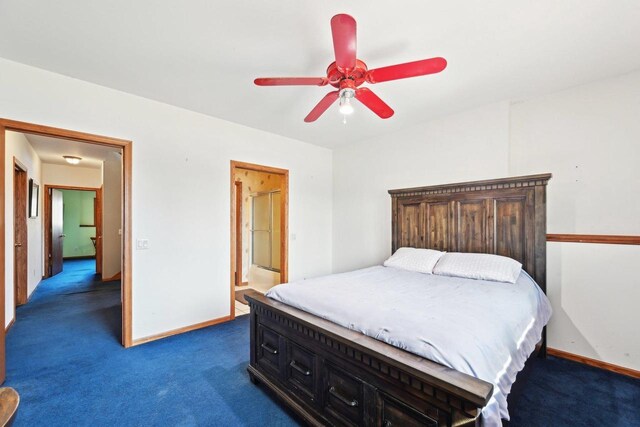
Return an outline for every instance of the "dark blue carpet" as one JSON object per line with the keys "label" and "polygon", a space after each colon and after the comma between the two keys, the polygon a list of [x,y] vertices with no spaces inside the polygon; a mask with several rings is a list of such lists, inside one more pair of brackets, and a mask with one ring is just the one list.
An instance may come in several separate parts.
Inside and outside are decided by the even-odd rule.
{"label": "dark blue carpet", "polygon": [[[251,385],[245,370],[248,360],[248,316],[243,316],[232,322],[184,334],[125,350],[120,344],[120,291],[118,282],[104,283],[95,281],[93,261],[65,261],[65,272],[42,282],[28,304],[17,309],[17,321],[7,337],[7,385],[14,387],[22,398],[15,426],[156,426],[288,426],[298,424],[264,389]],[[550,357],[538,363],[513,414],[512,426],[640,426],[640,381]]]}

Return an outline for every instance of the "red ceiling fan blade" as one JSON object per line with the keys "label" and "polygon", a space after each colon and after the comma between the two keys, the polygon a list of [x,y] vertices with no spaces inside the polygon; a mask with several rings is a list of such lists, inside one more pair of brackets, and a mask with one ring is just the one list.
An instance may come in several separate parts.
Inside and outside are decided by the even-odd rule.
{"label": "red ceiling fan blade", "polygon": [[338,98],[339,91],[332,91],[323,97],[321,100],[312,110],[305,118],[304,121],[308,123],[313,122],[319,118]]}
{"label": "red ceiling fan blade", "polygon": [[339,70],[344,73],[354,69],[356,65],[356,22],[354,18],[346,14],[337,14],[331,20],[331,25],[336,63]]}
{"label": "red ceiling fan blade", "polygon": [[394,113],[393,109],[390,107],[369,89],[365,87],[357,89],[355,96],[359,101],[380,117],[384,119],[391,117]]}
{"label": "red ceiling fan blade", "polygon": [[254,80],[254,83],[259,86],[278,86],[299,85],[322,86],[328,84],[327,79],[322,77],[273,77],[271,78],[258,78]]}
{"label": "red ceiling fan blade", "polygon": [[447,61],[443,58],[437,57],[434,58],[395,65],[369,70],[366,77],[366,81],[370,83],[376,83],[419,76],[437,73],[445,69],[447,65]]}

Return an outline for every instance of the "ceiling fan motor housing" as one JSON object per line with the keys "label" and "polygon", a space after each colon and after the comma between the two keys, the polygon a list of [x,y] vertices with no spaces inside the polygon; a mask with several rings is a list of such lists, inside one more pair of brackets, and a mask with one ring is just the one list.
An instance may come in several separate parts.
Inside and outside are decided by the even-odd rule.
{"label": "ceiling fan motor housing", "polygon": [[337,88],[343,88],[343,81],[352,82],[353,84],[352,88],[355,88],[363,84],[366,80],[368,68],[364,62],[360,60],[356,60],[356,65],[354,69],[343,69],[336,64],[336,62],[331,63],[327,69],[327,79],[331,85]]}

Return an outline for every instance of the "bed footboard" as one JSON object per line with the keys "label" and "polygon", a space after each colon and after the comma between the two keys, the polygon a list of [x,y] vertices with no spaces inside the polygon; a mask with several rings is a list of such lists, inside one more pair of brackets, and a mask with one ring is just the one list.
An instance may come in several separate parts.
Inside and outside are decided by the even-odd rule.
{"label": "bed footboard", "polygon": [[262,384],[271,390],[291,409],[311,425],[384,426],[475,426],[480,424],[480,410],[488,403],[494,385],[399,349],[273,300],[255,292],[244,295],[251,308],[251,341],[249,373],[253,382]]}

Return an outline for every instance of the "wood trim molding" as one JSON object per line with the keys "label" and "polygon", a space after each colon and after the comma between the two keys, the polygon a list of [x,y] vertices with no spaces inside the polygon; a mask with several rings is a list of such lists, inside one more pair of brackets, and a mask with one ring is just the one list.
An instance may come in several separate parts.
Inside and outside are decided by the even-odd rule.
{"label": "wood trim molding", "polygon": [[406,197],[418,195],[445,194],[490,190],[529,187],[547,185],[553,174],[542,174],[496,179],[458,183],[400,189],[389,190],[388,193],[393,197],[401,196]]}
{"label": "wood trim molding", "polygon": [[[0,118],[0,150],[3,161],[0,161],[0,188],[5,188],[5,147],[6,143],[5,134],[8,131],[40,135],[98,145],[113,147],[122,150],[123,177],[122,182],[122,198],[123,202],[122,211],[123,222],[122,227],[122,240],[123,244],[122,259],[122,346],[127,347],[133,346],[132,333],[133,328],[132,321],[132,197],[132,159],[133,141],[105,136]],[[5,245],[0,245],[0,289],[5,289]],[[5,228],[4,224],[5,204],[4,197],[0,197],[0,241],[5,241]],[[5,371],[4,357],[0,357],[0,383],[4,378]],[[4,318],[4,292],[0,292],[0,318]],[[4,355],[4,337],[0,337],[0,353]],[[83,189],[77,187],[69,189]]]}
{"label": "wood trim molding", "polygon": [[[6,263],[6,245],[5,208],[7,195],[5,194],[6,184],[6,134],[4,124],[0,120],[0,151],[1,155],[0,168],[0,187],[4,196],[0,198],[0,241],[3,244],[0,244],[0,319],[5,319],[6,279],[5,271]],[[0,384],[4,382],[6,377],[5,337],[6,333],[5,328],[0,328]]]}
{"label": "wood trim molding", "polygon": [[289,171],[285,169],[273,167],[250,163],[237,161],[232,160],[231,162],[232,168],[236,168],[245,169],[256,171],[282,175],[288,175]]}
{"label": "wood trim molding", "polygon": [[133,340],[132,346],[135,346],[175,335],[199,329],[211,326],[232,320],[230,316],[223,316],[225,317],[218,318],[203,322],[187,326],[164,332]]}
{"label": "wood trim molding", "polygon": [[556,357],[565,359],[584,364],[609,371],[639,379],[640,379],[640,371],[620,366],[583,356],[578,355],[553,348],[547,348],[548,354]]}
{"label": "wood trim molding", "polygon": [[235,286],[236,256],[237,245],[236,236],[235,179],[237,169],[243,169],[274,174],[281,175],[282,179],[281,188],[281,234],[280,257],[280,280],[282,284],[288,282],[288,237],[289,233],[288,229],[289,219],[289,171],[285,169],[231,160],[230,163],[230,228],[231,232],[230,247],[230,316],[230,320],[235,319]]}
{"label": "wood trim molding", "polygon": [[559,242],[582,243],[608,244],[631,245],[640,245],[640,236],[626,235],[601,235],[579,234],[547,234],[546,237],[547,242]]}
{"label": "wood trim molding", "polygon": [[[242,260],[243,256],[242,251],[243,250],[242,243],[242,220],[235,220],[235,240],[236,238],[235,255],[236,263],[234,268],[235,274],[235,286],[241,286],[243,275],[243,264]],[[242,219],[243,211],[242,207],[243,203],[242,181],[235,181],[235,207],[234,207],[236,216],[239,214]]]}
{"label": "wood trim molding", "polygon": [[129,347],[133,345],[132,335],[133,327],[132,315],[133,295],[132,291],[133,281],[132,269],[133,249],[132,224],[133,224],[132,215],[132,143],[127,143],[122,149],[123,174],[122,191],[123,210],[122,255],[122,343],[125,347]]}
{"label": "wood trim molding", "polygon": [[53,136],[57,138],[81,142],[88,142],[99,145],[124,147],[131,144],[131,141],[122,139],[75,131],[47,126],[0,118],[0,124],[5,130],[44,136]]}
{"label": "wood trim molding", "polygon": [[46,187],[49,188],[63,190],[67,190],[88,191],[92,191],[96,192],[100,190],[100,188],[88,187],[71,186],[52,184],[46,184]]}

